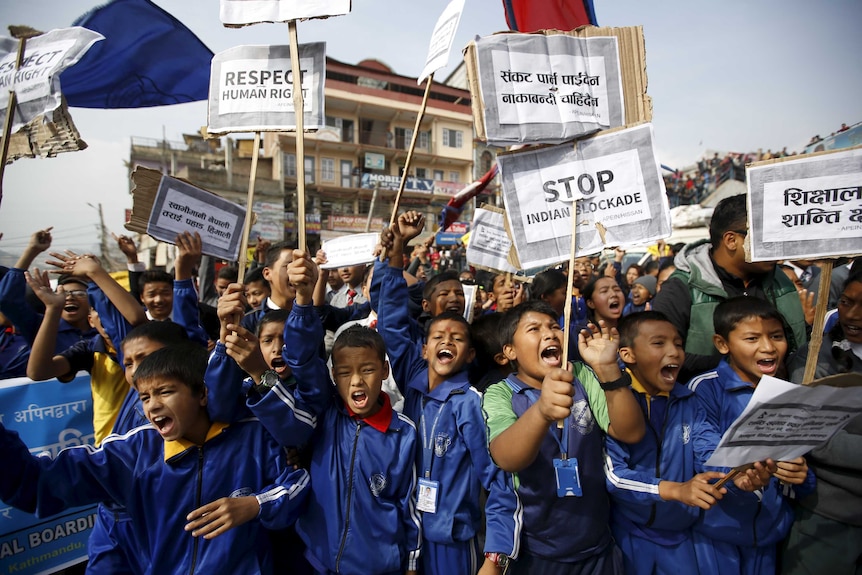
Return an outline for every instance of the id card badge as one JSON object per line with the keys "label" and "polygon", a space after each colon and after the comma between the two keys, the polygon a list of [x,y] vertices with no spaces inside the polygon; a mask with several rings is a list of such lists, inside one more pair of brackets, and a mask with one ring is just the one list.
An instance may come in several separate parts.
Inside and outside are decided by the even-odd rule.
{"label": "id card badge", "polygon": [[582,496],[582,491],[580,483],[578,468],[578,463],[576,458],[563,459],[555,458],[553,462],[556,476],[557,492],[558,497],[578,497]]}
{"label": "id card badge", "polygon": [[439,483],[436,481],[432,481],[426,478],[418,478],[418,493],[417,510],[429,513],[436,513],[437,501],[439,489]]}

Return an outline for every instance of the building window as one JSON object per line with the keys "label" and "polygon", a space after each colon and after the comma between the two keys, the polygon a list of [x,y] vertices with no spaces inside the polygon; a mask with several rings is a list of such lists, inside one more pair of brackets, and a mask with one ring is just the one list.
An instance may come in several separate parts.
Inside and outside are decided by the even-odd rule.
{"label": "building window", "polygon": [[444,129],[443,130],[443,145],[447,147],[456,148],[461,148],[463,144],[463,132],[459,130]]}
{"label": "building window", "polygon": [[481,175],[483,175],[490,171],[492,167],[493,158],[491,153],[486,150],[481,155],[480,159],[480,163]]}
{"label": "building window", "polygon": [[410,143],[412,139],[413,130],[408,128],[401,128],[395,127],[395,148],[402,149],[409,149]]}
{"label": "building window", "polygon": [[433,173],[433,179],[436,181],[442,181],[444,178],[444,174],[442,170],[434,170]]}
{"label": "building window", "polygon": [[284,156],[284,173],[285,177],[290,177],[295,178],[297,175],[296,157],[295,154],[286,153]]}
{"label": "building window", "polygon": [[304,161],[305,175],[305,184],[313,184],[315,181],[315,157],[311,156],[306,156]]}
{"label": "building window", "polygon": [[324,181],[328,181],[330,182],[335,180],[335,160],[332,158],[321,158],[321,179]]}
{"label": "building window", "polygon": [[416,168],[415,170],[415,174],[417,178],[421,178],[423,179],[427,178],[427,172],[426,168]]}
{"label": "building window", "polygon": [[460,173],[456,171],[450,171],[449,174],[449,181],[452,182],[460,182]]}
{"label": "building window", "polygon": [[350,160],[340,160],[341,186],[344,187],[353,187],[352,179],[353,165]]}
{"label": "building window", "polygon": [[417,147],[426,150],[430,150],[430,131],[420,131],[417,143]]}

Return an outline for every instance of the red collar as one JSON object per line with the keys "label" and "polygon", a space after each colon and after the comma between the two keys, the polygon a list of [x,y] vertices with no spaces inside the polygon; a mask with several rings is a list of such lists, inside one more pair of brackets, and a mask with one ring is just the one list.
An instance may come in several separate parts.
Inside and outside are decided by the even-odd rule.
{"label": "red collar", "polygon": [[388,430],[394,414],[388,394],[381,390],[379,398],[382,398],[383,404],[378,412],[365,418],[360,418],[345,404],[346,409],[348,414],[355,419],[363,421],[373,428],[384,434]]}

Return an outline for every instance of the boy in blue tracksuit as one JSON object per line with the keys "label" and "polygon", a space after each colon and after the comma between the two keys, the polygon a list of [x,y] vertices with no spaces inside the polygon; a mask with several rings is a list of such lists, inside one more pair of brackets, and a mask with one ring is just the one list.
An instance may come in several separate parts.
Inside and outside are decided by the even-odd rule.
{"label": "boy in blue tracksuit", "polygon": [[[775,572],[776,544],[787,536],[793,521],[793,513],[788,500],[813,492],[815,479],[801,456],[794,461],[757,463],[755,469],[728,486],[728,493],[709,513],[704,513],[694,528],[695,549],[701,575],[732,573],[755,575]],[[775,375],[780,372],[787,349],[783,316],[766,301],[751,297],[737,297],[721,303],[714,310],[715,346],[725,358],[716,369],[694,378],[689,384],[705,416],[703,430],[693,438],[697,470],[729,470],[706,467],[705,463],[717,446],[722,435],[744,410],[763,375]]]}
{"label": "boy in blue tracksuit", "polygon": [[[324,360],[318,354],[323,338],[322,326],[313,305],[312,294],[317,272],[316,266],[308,255],[296,250],[288,273],[290,284],[296,288],[296,298],[285,326],[284,356],[300,389],[313,386],[331,393],[330,403],[318,417],[318,424],[310,443],[312,488],[308,510],[297,522],[296,529],[308,549],[305,556],[319,573],[392,574],[417,570],[421,544],[420,521],[415,499],[416,474],[414,462],[417,440],[415,425],[406,417],[393,411],[388,396],[381,392],[382,382],[388,375],[384,344],[378,333],[357,325],[344,331],[334,343],[332,355],[332,373],[337,392],[333,391]],[[247,402],[252,411],[283,445],[291,445],[292,435],[284,428],[285,414],[295,408],[283,398],[289,395],[279,381],[271,390],[255,388]]]}
{"label": "boy in blue tracksuit", "polygon": [[727,491],[712,486],[708,481],[724,475],[716,471],[695,475],[692,437],[698,433],[700,417],[693,392],[675,381],[684,357],[682,340],[673,324],[662,313],[646,311],[621,318],[618,328],[620,335],[620,354],[632,379],[631,387],[644,415],[647,430],[641,442],[633,444],[619,442],[609,436],[606,440],[605,471],[612,503],[611,526],[614,537],[623,554],[625,571],[629,575],[668,575],[676,573],[698,573],[690,528],[698,518],[701,509],[709,509]]}
{"label": "boy in blue tracksuit", "polygon": [[415,456],[420,474],[418,500],[423,532],[422,573],[426,575],[458,574],[473,575],[479,569],[477,533],[480,529],[483,509],[480,499],[481,488],[489,491],[486,514],[485,556],[482,573],[492,572],[499,567],[499,557],[517,558],[520,543],[521,507],[510,475],[497,468],[490,457],[481,406],[481,395],[469,384],[467,368],[474,355],[468,324],[461,314],[449,311],[431,318],[426,325],[427,342],[424,346],[410,337],[411,323],[405,302],[408,291],[402,268],[402,238],[421,223],[422,218],[415,211],[400,215],[397,224],[383,233],[382,244],[389,246],[389,265],[378,271],[383,274],[379,292],[377,326],[390,354],[394,378],[405,397],[405,414],[418,424],[420,447]]}
{"label": "boy in blue tracksuit", "polygon": [[566,370],[563,363],[563,333],[557,321],[558,315],[547,303],[533,300],[523,303],[506,313],[501,328],[504,343],[503,352],[515,371],[504,380],[489,387],[484,394],[483,404],[490,441],[490,452],[496,464],[504,470],[517,473],[518,491],[524,510],[524,525],[519,560],[510,564],[509,572],[513,575],[535,573],[554,575],[616,575],[622,568],[622,558],[615,548],[609,527],[609,505],[603,468],[603,431],[620,440],[632,443],[640,441],[644,434],[643,416],[629,386],[629,379],[619,370],[615,329],[591,325],[591,333],[579,333],[580,354],[593,369],[578,361]]}
{"label": "boy in blue tracksuit", "polygon": [[123,503],[133,519],[131,526],[146,573],[271,573],[271,549],[267,538],[261,536],[262,529],[283,527],[295,520],[308,493],[308,472],[288,468],[283,451],[258,422],[249,421],[228,425],[210,420],[206,410],[206,392],[202,381],[207,357],[204,349],[188,344],[156,351],[140,364],[134,380],[149,423],[122,435],[110,435],[97,450],[89,445],[62,450],[54,460],[32,456],[16,434],[0,426],[0,456],[6,466],[0,481],[0,497],[9,504],[45,516],[68,507],[103,501]]}

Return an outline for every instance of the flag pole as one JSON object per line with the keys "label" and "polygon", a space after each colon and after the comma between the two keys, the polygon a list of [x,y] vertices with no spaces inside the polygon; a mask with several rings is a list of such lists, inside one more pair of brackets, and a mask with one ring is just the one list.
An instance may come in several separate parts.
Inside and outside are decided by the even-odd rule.
{"label": "flag pole", "polygon": [[256,130],[253,147],[252,159],[246,205],[246,213],[240,247],[238,262],[238,276],[237,283],[243,283],[248,261],[247,254],[250,234],[252,225],[254,192],[258,160],[261,132]]}
{"label": "flag pole", "polygon": [[304,104],[302,86],[302,80],[298,46],[296,21],[292,20],[288,22],[289,29],[291,58],[293,99],[296,123],[297,208],[297,221],[298,249],[305,251],[307,247],[306,235],[305,198],[305,172],[304,149]]}
{"label": "flag pole", "polygon": [[[15,110],[17,106],[17,95],[13,83],[9,91],[7,109],[3,128],[2,145],[2,151],[0,151],[0,203],[2,203],[3,193],[3,182],[8,155],[11,133]],[[27,39],[33,37],[40,35],[41,33],[27,27],[11,26],[9,28],[11,34],[19,40],[17,54],[15,64],[15,73],[19,70],[23,62],[24,53]]]}
{"label": "flag pole", "polygon": [[[571,248],[568,266],[566,297],[566,305],[564,309],[564,331],[562,357],[562,365],[564,369],[568,369],[568,358],[570,335],[573,288],[574,264],[577,246],[576,233],[577,224],[576,219],[576,206],[574,201],[571,208],[571,218],[572,222],[571,233]],[[563,429],[565,421],[561,420],[557,422],[557,429]]]}
{"label": "flag pole", "polygon": [[834,260],[830,259],[823,261],[821,269],[814,323],[812,327],[811,338],[808,345],[808,354],[806,360],[802,383],[804,385],[809,385],[814,379],[816,371],[818,356],[822,345],[826,311],[828,300],[829,289],[831,282]]}

